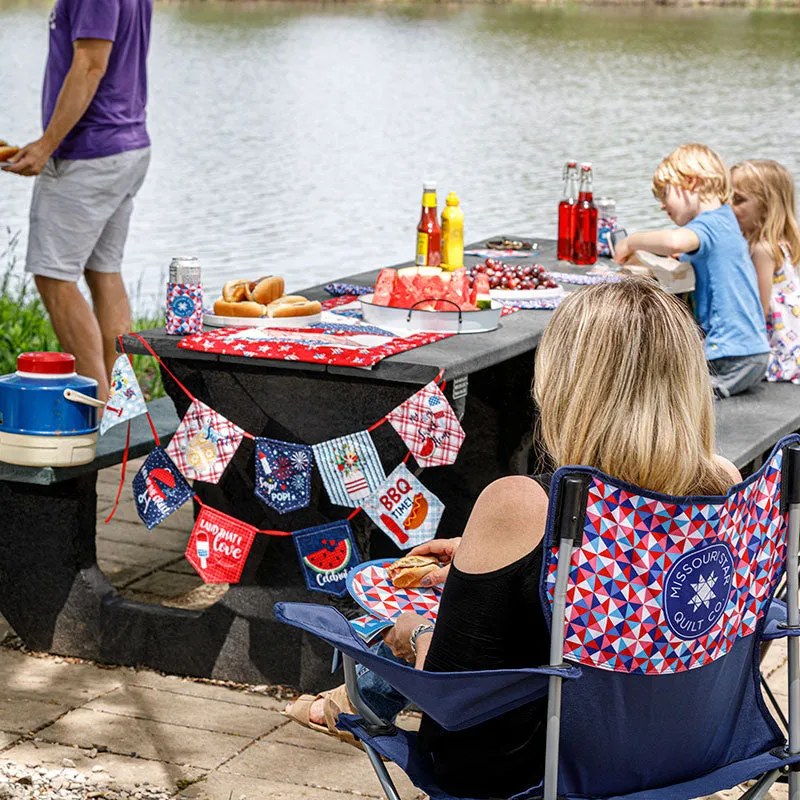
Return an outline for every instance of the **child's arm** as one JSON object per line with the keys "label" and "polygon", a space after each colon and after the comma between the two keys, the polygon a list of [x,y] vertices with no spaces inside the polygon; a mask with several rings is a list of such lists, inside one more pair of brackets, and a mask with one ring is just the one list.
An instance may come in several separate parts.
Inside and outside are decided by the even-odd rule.
{"label": "child's arm", "polygon": [[659,255],[667,256],[677,253],[693,252],[700,247],[699,237],[691,229],[683,228],[635,233],[618,242],[614,250],[614,261],[621,264],[631,257],[635,250],[643,250]]}
{"label": "child's arm", "polygon": [[775,262],[773,254],[767,244],[763,242],[760,242],[753,247],[751,252],[751,256],[756,269],[760,299],[763,311],[766,319],[769,315],[770,305],[774,274],[777,266]]}

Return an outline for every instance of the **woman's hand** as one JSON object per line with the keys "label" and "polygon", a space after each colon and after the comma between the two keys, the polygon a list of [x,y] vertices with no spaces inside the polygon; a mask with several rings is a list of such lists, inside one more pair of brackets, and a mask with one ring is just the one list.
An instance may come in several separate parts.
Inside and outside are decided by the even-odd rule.
{"label": "woman's hand", "polygon": [[632,256],[634,251],[630,243],[630,237],[626,237],[615,244],[614,249],[613,260],[619,264],[623,264]]}
{"label": "woman's hand", "polygon": [[[411,647],[410,638],[413,631],[418,625],[428,625],[432,624],[428,619],[412,612],[404,612],[397,617],[394,626],[383,631],[383,640],[390,648],[395,656],[413,664],[416,658]],[[430,634],[421,634],[417,641],[419,651],[420,640],[426,636],[430,638]]]}
{"label": "woman's hand", "polygon": [[453,558],[461,541],[461,537],[447,539],[433,539],[418,546],[409,551],[409,555],[433,555],[444,565],[429,573],[420,581],[423,588],[445,583]]}

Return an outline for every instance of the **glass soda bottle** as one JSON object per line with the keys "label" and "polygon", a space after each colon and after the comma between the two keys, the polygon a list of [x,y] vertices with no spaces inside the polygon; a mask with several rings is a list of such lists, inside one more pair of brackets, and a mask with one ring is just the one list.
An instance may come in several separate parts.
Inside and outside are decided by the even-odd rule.
{"label": "glass soda bottle", "polygon": [[558,208],[558,222],[557,255],[558,259],[568,261],[572,259],[577,207],[578,187],[578,175],[577,162],[570,161],[565,164],[563,176],[564,180],[564,189],[563,196]]}
{"label": "glass soda bottle", "polygon": [[436,195],[437,183],[432,181],[425,181],[423,185],[422,212],[417,231],[417,246],[415,262],[417,266],[439,266],[441,262],[441,229],[438,219],[437,199]]}
{"label": "glass soda bottle", "polygon": [[576,210],[576,227],[575,231],[572,262],[579,265],[591,265],[597,262],[597,238],[598,212],[593,200],[593,190],[592,167],[590,163],[583,163],[580,169],[580,188]]}

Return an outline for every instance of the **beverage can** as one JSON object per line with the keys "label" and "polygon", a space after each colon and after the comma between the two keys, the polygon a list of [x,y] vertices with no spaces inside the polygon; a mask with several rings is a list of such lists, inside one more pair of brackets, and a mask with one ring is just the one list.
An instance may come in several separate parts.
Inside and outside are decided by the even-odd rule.
{"label": "beverage can", "polygon": [[201,283],[201,270],[199,261],[196,257],[190,256],[181,256],[172,258],[169,267],[169,282],[175,284],[197,284]]}
{"label": "beverage can", "polygon": [[180,335],[189,335],[201,332],[203,327],[203,294],[200,261],[195,257],[187,256],[173,258],[169,266],[169,280],[167,286],[165,325],[167,334]]}

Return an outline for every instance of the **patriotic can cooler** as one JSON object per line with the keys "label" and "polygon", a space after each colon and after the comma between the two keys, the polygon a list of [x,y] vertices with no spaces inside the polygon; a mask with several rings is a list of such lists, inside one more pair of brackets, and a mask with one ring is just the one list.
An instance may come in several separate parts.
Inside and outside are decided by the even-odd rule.
{"label": "patriotic can cooler", "polygon": [[169,283],[167,285],[166,312],[166,334],[188,335],[202,332],[203,326],[203,292],[201,283]]}

